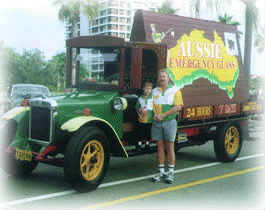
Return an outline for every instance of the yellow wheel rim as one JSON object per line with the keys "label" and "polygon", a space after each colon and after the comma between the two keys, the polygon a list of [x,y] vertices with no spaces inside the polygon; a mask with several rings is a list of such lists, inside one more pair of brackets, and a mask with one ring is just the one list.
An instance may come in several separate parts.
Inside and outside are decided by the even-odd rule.
{"label": "yellow wheel rim", "polygon": [[81,154],[80,161],[80,168],[83,178],[87,181],[92,181],[96,179],[98,177],[102,170],[104,162],[104,150],[102,144],[97,140],[91,140],[93,141],[89,141],[85,146]]}
{"label": "yellow wheel rim", "polygon": [[239,145],[239,132],[237,128],[238,127],[232,126],[226,131],[225,138],[225,147],[226,151],[229,155],[233,155],[237,150]]}

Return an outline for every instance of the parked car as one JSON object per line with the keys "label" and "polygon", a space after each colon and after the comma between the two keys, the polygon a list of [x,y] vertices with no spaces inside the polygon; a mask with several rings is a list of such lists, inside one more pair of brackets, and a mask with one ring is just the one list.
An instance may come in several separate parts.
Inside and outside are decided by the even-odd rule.
{"label": "parked car", "polygon": [[41,98],[43,99],[51,96],[51,94],[49,90],[46,86],[42,85],[34,84],[14,84],[9,88],[8,95],[11,102],[11,106],[13,107],[22,105],[23,100],[26,99]]}

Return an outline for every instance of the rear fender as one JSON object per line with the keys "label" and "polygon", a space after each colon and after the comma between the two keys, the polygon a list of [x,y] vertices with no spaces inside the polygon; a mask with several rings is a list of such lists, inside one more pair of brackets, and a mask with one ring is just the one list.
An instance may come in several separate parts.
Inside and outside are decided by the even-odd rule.
{"label": "rear fender", "polygon": [[61,126],[61,130],[69,132],[74,132],[81,128],[82,126],[86,125],[90,125],[97,126],[105,131],[108,137],[111,151],[114,155],[116,155],[128,157],[128,155],[120,139],[112,125],[110,124],[106,121],[100,118],[91,116],[81,116],[72,119],[66,122]]}

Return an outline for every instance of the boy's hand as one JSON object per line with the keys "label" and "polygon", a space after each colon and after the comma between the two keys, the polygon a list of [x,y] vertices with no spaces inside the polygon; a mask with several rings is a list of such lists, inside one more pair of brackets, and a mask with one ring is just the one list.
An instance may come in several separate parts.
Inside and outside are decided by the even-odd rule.
{"label": "boy's hand", "polygon": [[138,120],[140,123],[144,123],[147,119],[148,111],[143,111],[142,114],[137,115],[139,116]]}
{"label": "boy's hand", "polygon": [[139,115],[142,115],[143,109],[144,108],[140,108],[137,110]]}
{"label": "boy's hand", "polygon": [[137,111],[139,116],[140,115],[146,116],[148,113],[148,111],[144,108],[146,107],[141,107],[143,108],[139,108]]}
{"label": "boy's hand", "polygon": [[144,116],[148,115],[148,111],[143,109],[142,112],[143,117]]}
{"label": "boy's hand", "polygon": [[154,120],[159,122],[163,120],[164,116],[163,114],[159,114],[154,116]]}

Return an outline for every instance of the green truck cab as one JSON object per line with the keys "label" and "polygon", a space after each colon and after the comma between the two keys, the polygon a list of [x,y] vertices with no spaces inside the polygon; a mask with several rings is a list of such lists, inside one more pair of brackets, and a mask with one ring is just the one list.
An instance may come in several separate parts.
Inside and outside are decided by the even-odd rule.
{"label": "green truck cab", "polygon": [[[155,86],[158,69],[167,68],[172,81],[180,88],[183,96],[184,107],[179,113],[178,135],[175,144],[176,151],[182,147],[203,144],[210,140],[214,140],[214,149],[218,160],[224,162],[234,161],[239,155],[242,144],[242,127],[249,114],[257,113],[263,110],[263,105],[259,102],[248,102],[246,79],[243,71],[236,27],[209,21],[144,11],[140,10],[136,13],[130,41],[126,42],[121,38],[101,35],[75,37],[66,41],[67,53],[67,84],[71,91],[68,95],[43,99],[34,99],[24,105],[8,111],[1,119],[1,154],[5,171],[13,175],[24,176],[30,174],[40,162],[63,167],[66,180],[78,191],[83,192],[96,189],[103,180],[108,168],[110,156],[128,157],[132,155],[156,151],[156,145],[150,138],[150,145],[139,152],[136,148],[138,137],[138,124],[135,106],[144,82],[151,81]],[[233,45],[226,45],[227,38]]]}

